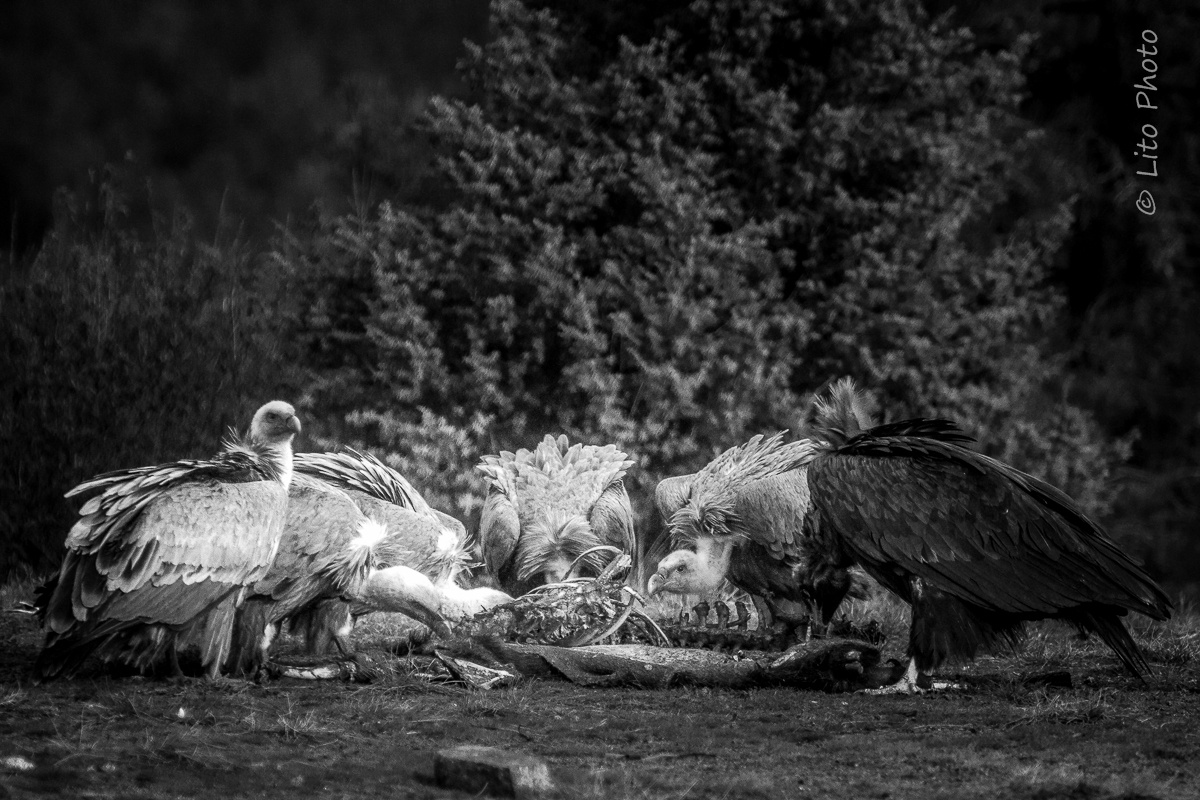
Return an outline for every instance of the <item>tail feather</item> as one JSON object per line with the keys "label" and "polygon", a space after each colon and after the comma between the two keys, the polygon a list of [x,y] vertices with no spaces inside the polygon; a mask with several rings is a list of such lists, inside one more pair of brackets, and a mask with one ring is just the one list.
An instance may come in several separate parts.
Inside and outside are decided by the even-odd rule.
{"label": "tail feather", "polygon": [[1138,647],[1117,614],[1110,611],[1086,610],[1077,612],[1071,616],[1072,621],[1085,630],[1096,633],[1116,654],[1126,668],[1135,676],[1144,681],[1152,675],[1152,670],[1144,655]]}
{"label": "tail feather", "polygon": [[47,681],[62,677],[71,678],[92,654],[114,645],[126,634],[143,624],[137,621],[114,620],[101,623],[89,629],[71,631],[61,634],[49,633],[44,647],[35,660],[34,668],[35,676],[40,680]]}

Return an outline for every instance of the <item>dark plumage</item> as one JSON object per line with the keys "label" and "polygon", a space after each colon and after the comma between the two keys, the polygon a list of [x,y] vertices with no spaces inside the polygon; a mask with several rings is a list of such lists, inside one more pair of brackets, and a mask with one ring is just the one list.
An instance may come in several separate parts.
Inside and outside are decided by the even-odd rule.
{"label": "dark plumage", "polygon": [[[1010,466],[965,447],[972,439],[945,420],[917,419],[881,425],[847,437],[845,431],[823,430],[806,460],[809,505],[804,514],[801,557],[810,573],[799,575],[801,582],[812,582],[814,573],[857,565],[912,605],[910,684],[945,661],[973,658],[981,648],[1017,643],[1025,621],[1060,618],[1101,636],[1134,675],[1144,676],[1150,668],[1119,618],[1131,610],[1159,620],[1168,618],[1172,605],[1161,588],[1061,491]],[[698,537],[700,555],[737,547],[744,530],[722,510],[707,510],[702,497],[690,516],[725,516],[701,527]],[[702,556],[700,569],[720,564]],[[693,568],[687,555],[678,563]]]}
{"label": "dark plumage", "polygon": [[72,675],[92,652],[107,660],[120,660],[146,672],[164,656],[174,661],[178,650],[196,644],[208,676],[216,677],[227,652],[234,611],[246,587],[264,576],[279,545],[292,470],[291,441],[301,427],[290,404],[274,401],[257,410],[245,444],[230,443],[216,458],[117,471],[93,478],[70,491],[67,497],[89,497],[66,541],[67,552],[43,614],[48,637],[34,667],[40,679]]}
{"label": "dark plumage", "polygon": [[[489,479],[490,485],[480,524],[483,559],[504,590],[516,596],[544,583],[562,579],[574,559],[602,544],[632,555],[634,540],[632,511],[622,478],[633,462],[614,446],[569,445],[566,436],[547,436],[533,451],[503,452],[496,456],[486,456],[477,468]],[[598,575],[608,560],[603,553],[594,552],[582,558],[581,572]]]}

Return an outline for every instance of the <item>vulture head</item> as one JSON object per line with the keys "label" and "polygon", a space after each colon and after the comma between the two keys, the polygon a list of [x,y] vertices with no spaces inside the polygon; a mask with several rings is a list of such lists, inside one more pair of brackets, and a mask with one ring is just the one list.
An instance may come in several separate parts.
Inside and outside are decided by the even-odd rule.
{"label": "vulture head", "polygon": [[657,571],[649,578],[647,589],[650,597],[660,593],[706,595],[714,593],[725,579],[732,550],[731,546],[714,546],[705,540],[697,543],[697,551],[682,549],[670,553],[659,562]]}
{"label": "vulture head", "polygon": [[283,401],[276,400],[263,405],[253,417],[250,429],[250,441],[256,444],[269,445],[290,442],[293,437],[301,431],[301,425],[293,406]]}
{"label": "vulture head", "polygon": [[[283,401],[275,400],[264,405],[254,414],[247,439],[249,448],[268,457],[274,464],[283,483],[289,486],[293,467],[292,450],[292,440],[301,430],[301,424],[293,406]],[[230,442],[226,445],[235,448],[239,445],[235,442]]]}

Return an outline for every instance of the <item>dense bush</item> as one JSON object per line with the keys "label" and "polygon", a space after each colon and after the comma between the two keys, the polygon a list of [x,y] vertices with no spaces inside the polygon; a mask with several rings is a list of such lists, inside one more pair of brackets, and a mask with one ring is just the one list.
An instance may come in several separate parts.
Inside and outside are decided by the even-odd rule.
{"label": "dense bush", "polygon": [[[473,101],[434,98],[423,123],[450,201],[423,207],[392,207],[331,219],[279,252],[281,259],[313,285],[308,342],[324,373],[312,387],[313,405],[339,418],[338,436],[374,440],[406,464],[409,437],[460,456],[531,444],[547,431],[619,443],[641,460],[632,484],[645,495],[661,475],[696,469],[720,450],[759,431],[796,425],[810,393],[830,378],[849,373],[874,392],[886,418],[935,413],[959,419],[990,451],[1060,483],[1095,511],[1105,510],[1110,469],[1125,451],[1104,441],[1087,414],[1062,400],[1062,362],[1044,346],[1063,305],[1045,277],[1071,218],[1067,207],[1022,213],[1018,171],[1038,138],[1020,122],[1018,54],[982,52],[967,33],[925,18],[916,2],[844,3],[716,0],[643,13],[637,39],[604,40],[594,18],[502,0],[493,5],[494,35],[485,46],[470,46],[463,68]],[[459,507],[469,507],[463,465],[451,471]]]}
{"label": "dense bush", "polygon": [[40,569],[58,559],[75,507],[61,496],[78,482],[99,472],[216,452],[227,426],[245,427],[258,404],[288,390],[277,361],[276,300],[284,286],[260,269],[252,252],[230,234],[207,244],[196,240],[186,217],[158,220],[150,230],[139,231],[129,224],[129,204],[138,198],[125,172],[109,169],[95,176],[92,194],[60,195],[57,225],[35,261],[0,285],[0,451],[7,455],[0,463],[0,523],[5,537],[0,552],[0,577],[19,565]]}

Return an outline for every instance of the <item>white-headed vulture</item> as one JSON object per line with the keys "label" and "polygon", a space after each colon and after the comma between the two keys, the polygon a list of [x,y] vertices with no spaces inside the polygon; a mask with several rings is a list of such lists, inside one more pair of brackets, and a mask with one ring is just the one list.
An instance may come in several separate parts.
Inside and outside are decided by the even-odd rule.
{"label": "white-headed vulture", "polygon": [[[876,426],[866,431],[818,430],[813,439],[785,444],[776,439],[735,448],[751,453],[750,463],[773,463],[785,471],[790,463],[805,469],[808,497],[802,525],[789,536],[760,540],[762,528],[748,528],[731,501],[733,488],[746,479],[738,469],[710,472],[671,521],[674,540],[693,549],[677,551],[664,559],[654,580],[666,591],[692,591],[730,573],[731,555],[748,544],[788,552],[803,587],[820,583],[821,576],[856,564],[912,606],[909,651],[912,661],[901,688],[909,690],[946,660],[970,660],[982,649],[1019,643],[1025,622],[1050,618],[1065,620],[1104,639],[1132,674],[1145,677],[1150,668],[1120,619],[1131,610],[1160,621],[1170,616],[1171,603],[1161,588],[1061,491],[1006,464],[967,448],[972,440],[949,421],[913,419]],[[848,382],[835,387],[833,405],[853,389]]]}
{"label": "white-headed vulture", "polygon": [[257,410],[244,443],[228,443],[222,453],[209,460],[188,460],[103,474],[76,486],[67,497],[89,497],[66,540],[66,556],[45,603],[46,644],[35,662],[35,674],[41,679],[73,675],[91,653],[147,671],[166,658],[177,671],[177,652],[197,645],[206,675],[216,678],[228,652],[235,609],[247,588],[265,576],[282,536],[292,469],[292,440],[301,427],[292,405],[276,400]]}
{"label": "white-headed vulture", "polygon": [[[516,596],[540,585],[561,580],[578,557],[598,546],[610,546],[630,555],[634,547],[633,515],[622,478],[633,462],[613,445],[569,445],[567,436],[546,436],[533,451],[522,449],[485,457],[477,467],[489,480],[490,485],[480,524],[483,559],[504,590]],[[597,576],[608,561],[604,553],[597,551],[582,557],[580,571]]]}

